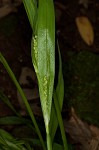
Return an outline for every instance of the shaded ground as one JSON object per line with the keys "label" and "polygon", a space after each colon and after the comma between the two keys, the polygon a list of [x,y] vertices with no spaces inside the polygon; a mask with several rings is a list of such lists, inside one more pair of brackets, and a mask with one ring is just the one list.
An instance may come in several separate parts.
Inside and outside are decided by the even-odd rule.
{"label": "shaded ground", "polygon": [[[85,51],[89,51],[98,55],[99,49],[99,15],[98,17],[99,11],[99,5],[97,2],[93,1],[89,3],[89,9],[87,10],[83,9],[83,7],[79,5],[77,0],[71,0],[71,2],[67,0],[64,4],[60,5],[61,1],[60,2],[57,6],[56,12],[57,12],[58,19],[56,22],[58,38],[59,40],[62,58],[63,64],[64,79],[66,83],[66,75],[67,73],[65,69],[67,62],[68,58],[67,53],[70,51],[78,53],[84,50]],[[14,14],[13,13],[0,20],[0,51],[1,51],[8,62],[11,68],[15,74],[18,80],[21,70],[23,66],[27,66],[32,68],[31,58],[30,54],[31,54],[30,48],[31,36],[31,31],[29,23],[24,9],[21,5],[18,9],[18,13]],[[81,14],[84,15],[88,16],[88,17],[92,23],[94,30],[95,37],[93,45],[89,47],[84,42],[81,38],[78,32],[75,22],[75,18]],[[16,93],[16,89],[6,71],[2,65],[0,63],[0,90],[1,90],[10,98],[12,103],[19,112],[20,108],[20,107],[18,103]],[[0,100],[0,116],[2,116],[11,115],[12,113],[8,107],[6,107]],[[66,110],[66,99],[65,101],[63,111],[63,116],[65,116]],[[59,18],[60,14],[61,12],[61,18],[60,16]]]}

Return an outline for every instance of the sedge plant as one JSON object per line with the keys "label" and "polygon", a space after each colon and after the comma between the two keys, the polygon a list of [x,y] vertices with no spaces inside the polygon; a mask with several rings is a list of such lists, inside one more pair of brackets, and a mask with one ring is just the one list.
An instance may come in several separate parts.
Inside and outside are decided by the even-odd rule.
{"label": "sedge plant", "polygon": [[[60,52],[59,48],[58,43],[59,42],[55,43],[55,17],[53,0],[23,0],[23,3],[30,23],[32,30],[31,49],[31,53],[32,61],[37,77],[40,97],[41,107],[42,109],[45,126],[46,134],[46,141],[45,143],[43,139],[37,123],[30,106],[25,95],[16,78],[14,74],[2,54],[0,52],[0,60],[9,74],[20,94],[26,107],[28,113],[31,118],[31,122],[26,121],[26,124],[32,129],[33,129],[32,122],[34,126],[38,135],[40,142],[42,146],[43,150],[52,150],[57,149],[56,146],[60,150],[65,149],[63,150],[68,150],[68,147],[62,119],[61,112],[63,103],[64,93],[64,84],[62,72],[62,64]],[[58,82],[56,88],[54,89],[55,68],[55,44],[57,44],[59,57],[59,63]],[[55,145],[54,140],[55,135],[58,125],[59,125],[63,142],[63,146]],[[5,102],[16,114],[18,118],[15,119],[20,122],[22,121],[25,122],[25,121],[15,110],[8,100],[6,98]],[[12,122],[10,123],[13,123],[13,119],[12,117]]]}

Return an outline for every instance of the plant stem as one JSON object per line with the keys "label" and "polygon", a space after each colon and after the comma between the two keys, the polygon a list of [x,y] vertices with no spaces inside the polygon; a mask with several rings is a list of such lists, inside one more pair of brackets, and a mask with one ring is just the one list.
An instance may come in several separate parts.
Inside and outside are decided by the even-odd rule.
{"label": "plant stem", "polygon": [[7,62],[1,53],[0,51],[0,60],[3,65],[7,71],[9,75],[13,81],[15,85],[18,90],[18,92],[19,92],[26,107],[28,112],[35,127],[40,140],[43,148],[43,150],[47,150],[46,149],[41,133],[39,129],[36,121],[33,113],[30,106],[24,93],[16,78],[14,74],[10,68]]}
{"label": "plant stem", "polygon": [[50,134],[51,133],[47,132],[47,146],[48,150],[52,150],[52,144]]}
{"label": "plant stem", "polygon": [[68,150],[68,146],[65,133],[63,122],[60,109],[57,97],[56,92],[54,89],[54,94],[53,95],[55,107],[57,115],[57,117],[59,124],[61,132],[63,142],[64,148],[64,150]]}

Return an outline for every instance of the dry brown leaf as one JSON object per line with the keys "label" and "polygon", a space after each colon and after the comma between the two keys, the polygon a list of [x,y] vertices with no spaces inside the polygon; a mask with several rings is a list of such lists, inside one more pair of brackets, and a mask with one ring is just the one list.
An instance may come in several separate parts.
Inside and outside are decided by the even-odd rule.
{"label": "dry brown leaf", "polygon": [[80,119],[75,112],[74,108],[71,108],[71,118],[67,121],[68,120],[64,120],[64,124],[65,130],[70,136],[72,140],[71,139],[72,144],[77,145],[77,144],[79,145],[75,148],[78,150],[78,149],[83,150],[99,150],[99,128],[93,125],[90,125]]}
{"label": "dry brown leaf", "polygon": [[85,42],[86,44],[90,46],[91,45],[93,44],[94,38],[94,33],[93,28],[91,24],[91,23],[87,17],[82,16],[80,17],[76,17],[76,21],[75,19],[77,27],[80,34],[82,38]]}

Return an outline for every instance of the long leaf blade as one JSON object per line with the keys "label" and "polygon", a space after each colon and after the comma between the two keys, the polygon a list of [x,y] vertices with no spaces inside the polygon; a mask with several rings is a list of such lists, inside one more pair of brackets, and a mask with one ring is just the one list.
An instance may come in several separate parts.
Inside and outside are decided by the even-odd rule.
{"label": "long leaf blade", "polygon": [[9,116],[5,117],[1,117],[0,120],[0,125],[15,125],[26,124],[30,124],[32,122],[28,119],[27,119],[20,117],[12,116]]}
{"label": "long leaf blade", "polygon": [[28,17],[32,30],[33,30],[35,25],[34,26],[35,22],[35,18],[37,10],[37,4],[36,0],[23,0],[23,3]]}
{"label": "long leaf blade", "polygon": [[[55,91],[56,91],[57,97],[58,99],[57,98],[60,108],[60,110],[62,110],[64,95],[64,83],[62,71],[62,63],[60,51],[58,43],[57,44],[58,48],[59,60],[59,66],[58,81],[57,86]],[[56,115],[57,117],[56,113],[54,105],[53,104],[51,115],[50,126],[51,134],[52,142],[53,140],[58,126],[58,121]]]}
{"label": "long leaf blade", "polygon": [[51,110],[52,98],[54,81],[55,67],[55,27],[54,12],[53,1],[51,0],[39,0],[38,7],[38,16],[37,25],[37,29],[35,37],[33,37],[32,41],[34,46],[32,49],[32,58],[35,70],[36,71],[39,85],[39,90],[41,102],[45,124],[46,128],[48,126],[50,119]]}

